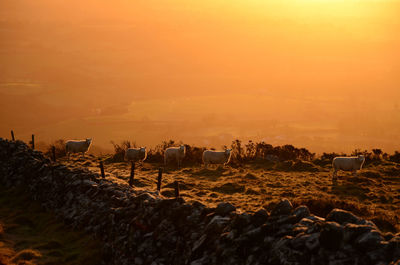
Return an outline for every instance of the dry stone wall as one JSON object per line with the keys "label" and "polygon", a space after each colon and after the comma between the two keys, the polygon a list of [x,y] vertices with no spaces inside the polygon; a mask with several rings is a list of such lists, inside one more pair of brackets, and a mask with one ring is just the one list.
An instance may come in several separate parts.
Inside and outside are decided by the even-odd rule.
{"label": "dry stone wall", "polygon": [[383,233],[371,222],[360,218],[347,211],[336,209],[323,218],[311,214],[305,205],[294,209],[289,201],[284,199],[269,213],[262,209],[254,213],[237,213],[235,207],[229,203],[221,203],[215,208],[209,208],[199,202],[189,204],[182,199],[165,199],[156,191],[138,190],[116,179],[103,179],[98,175],[83,169],[72,169],[60,164],[53,164],[38,151],[32,151],[23,141],[12,142],[0,138],[0,184],[8,187],[25,185],[32,197],[73,227],[83,229],[104,241],[103,259],[105,264],[189,264],[193,265],[212,264],[400,264],[400,234]]}

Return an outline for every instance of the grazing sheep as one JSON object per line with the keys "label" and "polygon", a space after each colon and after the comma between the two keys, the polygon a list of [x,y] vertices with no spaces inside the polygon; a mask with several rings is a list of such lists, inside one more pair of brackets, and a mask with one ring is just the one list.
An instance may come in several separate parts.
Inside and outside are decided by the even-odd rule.
{"label": "grazing sheep", "polygon": [[356,172],[357,170],[361,170],[363,165],[365,161],[365,157],[362,155],[360,155],[356,157],[335,157],[333,160],[332,165],[334,170],[333,175],[333,180],[336,180],[338,170],[350,171],[354,171],[354,176],[356,176]]}
{"label": "grazing sheep", "polygon": [[137,162],[136,161],[142,160],[140,161],[144,161],[147,157],[146,147],[143,147],[139,148],[128,148],[125,152],[125,160]]}
{"label": "grazing sheep", "polygon": [[231,149],[228,149],[224,151],[220,151],[206,150],[203,152],[202,159],[205,166],[206,168],[208,164],[222,164],[226,165],[229,162],[231,154]]}
{"label": "grazing sheep", "polygon": [[175,158],[178,164],[178,167],[180,167],[182,162],[183,157],[184,158],[186,151],[186,149],[184,145],[180,145],[180,147],[170,147],[165,150],[164,157],[164,166],[166,166],[168,160]]}
{"label": "grazing sheep", "polygon": [[92,142],[92,138],[88,138],[85,140],[70,140],[66,141],[66,152],[68,155],[68,161],[69,159],[70,153],[77,153],[81,152],[83,157],[84,157],[84,153],[87,152]]}

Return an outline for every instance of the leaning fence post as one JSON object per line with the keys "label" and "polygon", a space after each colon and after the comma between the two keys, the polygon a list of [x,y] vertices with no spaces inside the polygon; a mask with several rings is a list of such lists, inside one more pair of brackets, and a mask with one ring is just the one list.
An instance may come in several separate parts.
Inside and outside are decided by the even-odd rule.
{"label": "leaning fence post", "polygon": [[52,156],[53,162],[57,162],[56,161],[55,146],[52,146]]}
{"label": "leaning fence post", "polygon": [[31,142],[32,150],[36,149],[35,148],[34,137],[34,134],[32,134],[32,140]]}
{"label": "leaning fence post", "polygon": [[12,141],[15,141],[14,133],[12,129],[11,132]]}
{"label": "leaning fence post", "polygon": [[103,179],[105,178],[104,167],[103,163],[104,162],[100,161],[100,164],[99,167],[100,165],[101,175]]}
{"label": "leaning fence post", "polygon": [[179,196],[179,182],[177,181],[174,182],[175,192],[175,197],[178,198]]}
{"label": "leaning fence post", "polygon": [[162,168],[159,168],[158,176],[157,189],[160,193],[161,187],[162,173]]}
{"label": "leaning fence post", "polygon": [[134,161],[131,161],[131,170],[130,175],[129,184],[132,188],[133,185],[134,175],[135,168],[135,164]]}

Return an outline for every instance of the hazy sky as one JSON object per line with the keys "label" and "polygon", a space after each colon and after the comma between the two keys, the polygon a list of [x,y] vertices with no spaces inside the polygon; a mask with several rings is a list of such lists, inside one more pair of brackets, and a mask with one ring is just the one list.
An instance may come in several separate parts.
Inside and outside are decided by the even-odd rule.
{"label": "hazy sky", "polygon": [[9,138],[10,129],[14,129],[18,137],[27,140],[33,132],[40,140],[49,141],[61,138],[67,139],[93,137],[96,144],[110,149],[109,141],[127,139],[149,146],[171,138],[189,143],[219,147],[224,144],[229,145],[233,138],[261,140],[274,144],[293,144],[310,148],[313,152],[332,151],[348,151],[357,148],[367,149],[378,147],[390,152],[400,149],[400,1],[342,0],[207,0],[199,1],[177,0],[116,1],[2,0],[0,6],[0,136]]}

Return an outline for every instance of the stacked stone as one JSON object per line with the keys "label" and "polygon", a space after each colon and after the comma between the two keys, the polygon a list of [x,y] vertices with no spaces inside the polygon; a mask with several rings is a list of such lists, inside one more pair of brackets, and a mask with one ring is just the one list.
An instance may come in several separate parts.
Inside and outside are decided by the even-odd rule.
{"label": "stacked stone", "polygon": [[200,202],[186,203],[182,198],[174,199],[165,199],[156,191],[147,191],[135,189],[114,178],[102,179],[99,175],[84,169],[72,169],[60,164],[53,164],[38,151],[33,151],[21,141],[13,142],[0,139],[0,183],[8,187],[24,185],[34,199],[39,201],[47,209],[54,212],[68,224],[75,228],[84,229],[104,242],[103,264],[189,264],[193,265],[210,264],[398,264],[400,257],[400,234],[383,233],[370,221],[364,220],[344,210],[334,209],[324,219],[311,214],[306,206],[301,206],[294,209],[289,201],[284,199],[269,213],[263,209],[253,213],[236,213],[236,207],[229,203],[221,203],[215,208],[207,207]]}

